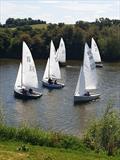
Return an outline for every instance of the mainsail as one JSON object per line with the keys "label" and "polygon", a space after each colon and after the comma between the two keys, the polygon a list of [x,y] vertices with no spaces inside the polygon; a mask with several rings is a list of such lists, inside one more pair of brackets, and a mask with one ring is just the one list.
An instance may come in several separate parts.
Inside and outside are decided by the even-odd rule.
{"label": "mainsail", "polygon": [[58,61],[62,63],[65,63],[66,61],[66,50],[63,38],[61,38],[60,42],[59,47],[56,54],[57,56]]}
{"label": "mainsail", "polygon": [[54,41],[51,41],[50,48],[50,57],[48,59],[44,74],[43,79],[43,80],[51,78],[54,79],[61,79],[61,76],[59,64],[56,57],[56,53],[55,48],[53,42]]}
{"label": "mainsail", "polygon": [[91,51],[93,55],[93,59],[94,57],[95,62],[101,62],[101,59],[98,47],[94,39],[92,37],[91,46]]}
{"label": "mainsail", "polygon": [[34,88],[38,88],[38,80],[35,66],[31,53],[28,47],[25,42],[23,42],[23,46],[22,57],[22,85],[25,87],[29,88],[33,87]]}
{"label": "mainsail", "polygon": [[88,46],[87,43],[85,43],[84,56],[83,68],[85,77],[85,86],[87,90],[89,90],[96,89],[97,85],[97,81],[96,68],[95,64],[91,51]]}

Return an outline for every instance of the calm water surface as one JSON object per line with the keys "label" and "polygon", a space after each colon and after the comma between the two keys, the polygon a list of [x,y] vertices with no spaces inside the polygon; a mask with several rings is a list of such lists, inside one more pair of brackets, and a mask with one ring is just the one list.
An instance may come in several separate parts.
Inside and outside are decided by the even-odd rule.
{"label": "calm water surface", "polygon": [[61,69],[63,82],[67,85],[62,89],[58,90],[53,90],[51,91],[47,89],[42,87],[42,83],[41,82],[45,67],[46,61],[39,60],[35,61],[38,75],[39,82],[39,86],[40,86],[39,90],[43,92],[43,96],[39,99],[35,100],[30,100],[26,101],[15,99],[13,95],[14,84],[16,79],[17,74],[20,61],[18,60],[0,60],[0,104],[2,108],[2,111],[4,115],[6,123],[13,126],[18,126],[24,123],[30,124],[28,125],[33,126],[37,126],[45,130],[61,131],[61,132],[70,134],[79,135],[82,133],[89,123],[91,119],[98,117],[102,114],[105,108],[109,101],[113,101],[112,102],[115,108],[120,109],[120,63],[104,63],[104,68],[97,68],[98,80],[98,88],[97,92],[101,94],[101,98],[99,100],[85,104],[74,105],[73,101],[73,97],[77,81],[80,68],[80,61],[68,61],[67,66]]}

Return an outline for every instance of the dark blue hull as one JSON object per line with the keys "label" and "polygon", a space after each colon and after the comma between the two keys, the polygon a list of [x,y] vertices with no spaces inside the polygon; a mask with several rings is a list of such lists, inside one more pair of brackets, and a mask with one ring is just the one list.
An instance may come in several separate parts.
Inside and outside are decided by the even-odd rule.
{"label": "dark blue hull", "polygon": [[14,90],[14,94],[15,98],[22,99],[36,99],[41,97],[42,95],[42,93],[37,92],[33,91],[33,93],[30,93],[24,94],[20,91],[22,90]]}
{"label": "dark blue hull", "polygon": [[48,88],[51,89],[59,89],[64,87],[64,84],[60,83],[55,84],[53,83],[51,84],[46,81],[43,81],[43,86]]}

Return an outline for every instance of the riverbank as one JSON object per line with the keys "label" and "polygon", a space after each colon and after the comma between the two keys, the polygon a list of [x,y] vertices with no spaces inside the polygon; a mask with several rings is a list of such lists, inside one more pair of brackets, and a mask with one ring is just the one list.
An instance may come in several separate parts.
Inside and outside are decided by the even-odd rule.
{"label": "riverbank", "polygon": [[59,133],[50,132],[46,132],[37,128],[29,128],[24,126],[24,127],[19,128],[9,127],[1,124],[0,127],[0,159],[3,160],[9,160],[7,159],[14,160],[67,160],[108,160],[120,160],[119,155],[110,156],[110,157],[106,155],[106,152],[101,150],[99,153],[94,150],[89,149],[91,148],[86,147],[85,143],[80,139],[77,137],[72,136],[68,135],[64,135]]}
{"label": "riverbank", "polygon": [[112,157],[109,157],[104,154],[105,153],[100,153],[98,154],[94,152],[87,149],[77,151],[75,150],[60,148],[43,147],[36,145],[31,145],[27,143],[24,143],[20,141],[19,142],[14,140],[10,141],[1,141],[0,139],[0,159],[3,160],[9,160],[7,159],[14,160],[67,160],[65,159],[70,160],[119,160],[120,158],[116,156]]}

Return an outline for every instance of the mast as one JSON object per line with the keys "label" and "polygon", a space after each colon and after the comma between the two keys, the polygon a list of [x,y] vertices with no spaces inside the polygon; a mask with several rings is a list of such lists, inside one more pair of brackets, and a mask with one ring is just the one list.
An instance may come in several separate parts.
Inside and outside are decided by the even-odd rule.
{"label": "mast", "polygon": [[[22,44],[22,63],[21,63],[21,89],[23,84],[23,44]],[[24,42],[23,42],[24,43]]]}

